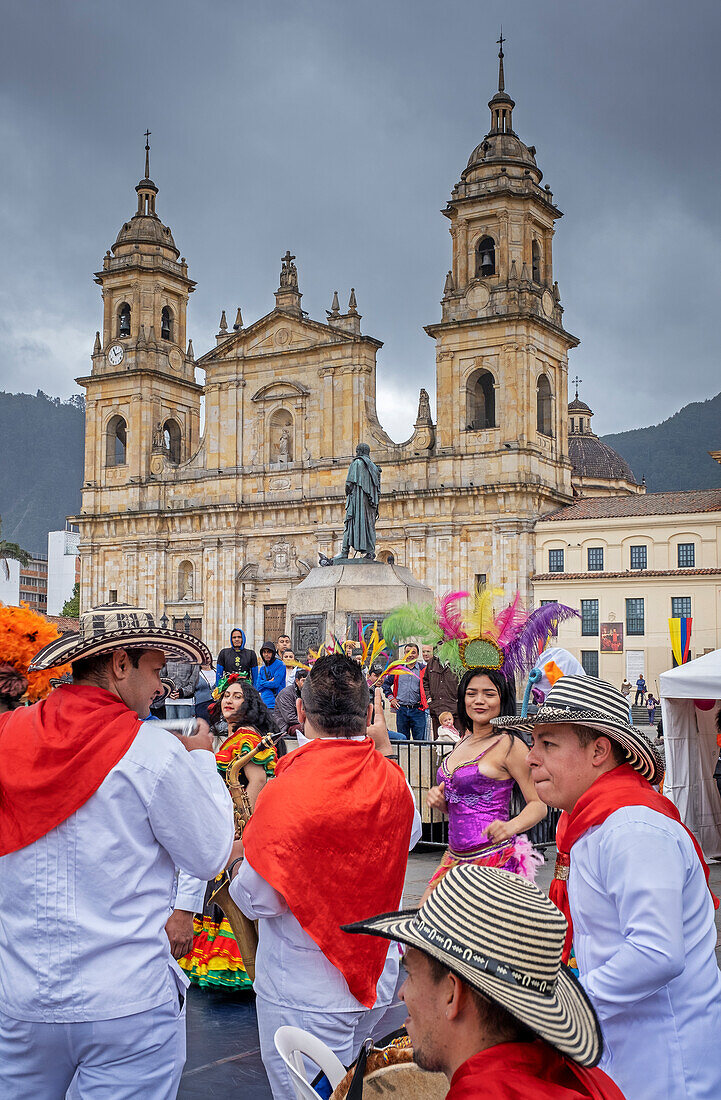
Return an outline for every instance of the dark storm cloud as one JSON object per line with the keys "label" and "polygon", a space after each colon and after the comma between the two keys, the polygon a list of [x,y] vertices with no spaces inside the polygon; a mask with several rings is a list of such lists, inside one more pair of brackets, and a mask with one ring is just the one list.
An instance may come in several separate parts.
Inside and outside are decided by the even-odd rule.
{"label": "dark storm cloud", "polygon": [[557,228],[554,259],[568,328],[583,341],[570,362],[604,432],[663,418],[688,401],[720,390],[714,321],[721,295],[718,194],[719,4],[623,0],[444,4],[427,0],[243,3],[124,0],[123,5],[75,0],[71,3],[7,3],[0,54],[2,173],[0,184],[0,388],[69,394],[76,375],[85,372],[102,305],[91,275],[135,204],[134,186],[142,172],[142,131],[152,129],[152,175],[160,189],[158,207],[199,284],[190,304],[189,328],[197,355],[211,345],[222,307],[231,319],[240,304],[247,324],[273,307],[281,253],[288,247],[296,254],[304,307],[321,319],[337,287],[343,304],[354,285],[365,331],[385,341],[378,368],[380,417],[397,439],[407,433],[416,408],[407,380],[434,390],[434,348],[421,326],[436,320],[451,249],[446,220],[438,213],[488,124],[487,101],[495,89],[498,24],[504,22],[507,86],[517,103],[513,121],[520,136],[538,148],[538,161],[565,216]]}

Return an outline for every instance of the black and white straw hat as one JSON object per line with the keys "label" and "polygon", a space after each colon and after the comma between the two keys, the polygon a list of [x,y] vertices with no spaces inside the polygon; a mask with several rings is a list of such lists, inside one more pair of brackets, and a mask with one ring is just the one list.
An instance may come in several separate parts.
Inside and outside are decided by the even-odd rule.
{"label": "black and white straw hat", "polygon": [[117,604],[95,607],[80,617],[80,631],[63,634],[38,652],[29,666],[30,671],[48,670],[77,660],[102,654],[117,648],[154,648],[164,651],[167,657],[180,656],[199,662],[210,662],[211,655],[204,643],[189,634],[157,626],[151,613],[146,609]]}
{"label": "black and white straw hat", "polygon": [[346,932],[374,935],[406,944],[436,959],[481,994],[503,1008],[564,1055],[583,1066],[594,1066],[599,1061],[603,1047],[600,1027],[590,1001],[575,977],[561,961],[567,923],[561,912],[539,888],[521,876],[495,868],[461,864],[448,871],[421,908],[386,914],[343,927]]}
{"label": "black and white straw hat", "polygon": [[664,765],[657,751],[643,732],[629,722],[629,700],[608,682],[589,676],[562,676],[557,680],[534,715],[525,717],[508,716],[491,719],[491,723],[498,729],[510,728],[529,733],[539,724],[573,723],[598,731],[620,746],[626,754],[627,763],[652,783],[658,783],[663,773]]}

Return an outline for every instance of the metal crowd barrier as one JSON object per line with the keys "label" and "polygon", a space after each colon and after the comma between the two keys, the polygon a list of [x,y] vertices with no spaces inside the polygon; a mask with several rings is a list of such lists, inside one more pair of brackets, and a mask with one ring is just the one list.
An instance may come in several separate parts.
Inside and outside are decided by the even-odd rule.
{"label": "metal crowd barrier", "polygon": [[[445,742],[393,741],[393,747],[397,752],[398,762],[406,775],[420,811],[423,825],[422,843],[430,847],[446,848],[448,840],[448,821],[447,816],[426,806],[426,796],[430,787],[436,785],[436,772],[442,758],[452,750],[454,744]],[[526,833],[535,847],[544,848],[554,844],[559,811],[549,808],[546,818]],[[511,817],[516,816],[525,804],[519,789],[514,787],[511,803]]]}

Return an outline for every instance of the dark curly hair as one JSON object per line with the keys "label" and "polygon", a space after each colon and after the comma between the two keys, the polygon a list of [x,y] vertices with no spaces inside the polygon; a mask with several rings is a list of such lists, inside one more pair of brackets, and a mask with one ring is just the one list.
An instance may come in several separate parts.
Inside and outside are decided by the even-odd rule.
{"label": "dark curly hair", "polygon": [[[459,718],[464,729],[469,732],[473,732],[473,723],[468,715],[465,704],[465,695],[469,684],[474,677],[482,675],[487,677],[497,689],[501,703],[500,716],[511,716],[516,714],[516,700],[515,685],[512,680],[508,680],[500,670],[480,667],[470,669],[464,674],[459,684],[457,700]],[[504,732],[512,733],[511,729]]]}
{"label": "dark curly hair", "polygon": [[264,703],[259,692],[247,681],[238,679],[230,682],[221,694],[218,700],[211,705],[209,712],[214,723],[218,722],[222,716],[221,707],[223,698],[229,686],[233,686],[237,683],[242,689],[244,698],[241,706],[234,719],[234,724],[252,726],[259,734],[276,733],[276,726],[270,712]]}

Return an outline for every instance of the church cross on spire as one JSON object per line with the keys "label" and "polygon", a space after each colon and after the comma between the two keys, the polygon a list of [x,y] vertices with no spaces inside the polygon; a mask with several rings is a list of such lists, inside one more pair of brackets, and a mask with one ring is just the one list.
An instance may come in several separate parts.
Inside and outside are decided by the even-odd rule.
{"label": "church cross on spire", "polygon": [[502,32],[502,26],[501,24],[500,36],[496,43],[499,44],[499,74],[498,91],[502,93],[505,89],[504,70],[503,61],[504,57],[503,48],[503,43],[508,40],[504,38]]}
{"label": "church cross on spire", "polygon": [[579,396],[578,385],[584,381],[577,376],[571,380],[575,387],[575,399],[578,400]]}
{"label": "church cross on spire", "polygon": [[145,152],[145,179],[150,179],[149,166],[149,153],[150,149],[149,142],[149,137],[151,136],[151,132],[147,128],[144,136],[146,137]]}

